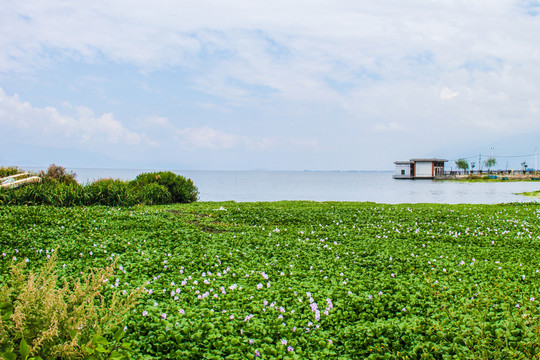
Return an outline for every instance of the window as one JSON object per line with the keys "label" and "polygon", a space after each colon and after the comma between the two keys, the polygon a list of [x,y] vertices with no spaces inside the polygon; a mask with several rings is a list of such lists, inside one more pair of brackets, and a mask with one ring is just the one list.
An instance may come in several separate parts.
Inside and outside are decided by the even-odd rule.
{"label": "window", "polygon": [[405,175],[405,170],[402,169],[401,171],[401,175]]}

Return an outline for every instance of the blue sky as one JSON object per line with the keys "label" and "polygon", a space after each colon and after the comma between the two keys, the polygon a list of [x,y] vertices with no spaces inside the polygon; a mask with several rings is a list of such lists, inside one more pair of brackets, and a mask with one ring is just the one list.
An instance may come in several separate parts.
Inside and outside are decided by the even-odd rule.
{"label": "blue sky", "polygon": [[506,158],[502,155],[532,154],[540,136],[540,7],[539,1],[480,0],[475,2],[454,0],[308,1],[212,1],[108,1],[76,2],[56,0],[26,0],[3,3],[0,13],[0,165],[45,166],[53,162],[70,167],[99,167],[234,170],[392,170],[394,161],[418,157],[440,157],[452,159],[490,153],[492,146],[501,166],[519,167],[521,161],[535,162],[531,157]]}

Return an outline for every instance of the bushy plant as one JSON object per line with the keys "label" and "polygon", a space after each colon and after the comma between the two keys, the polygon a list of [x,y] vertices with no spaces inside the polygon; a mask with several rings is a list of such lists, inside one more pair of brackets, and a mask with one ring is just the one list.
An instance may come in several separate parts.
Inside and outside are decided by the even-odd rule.
{"label": "bushy plant", "polygon": [[0,205],[42,205],[65,206],[74,206],[86,204],[86,198],[83,187],[77,183],[68,184],[62,183],[53,184],[49,182],[44,184],[38,184],[23,186],[16,189],[4,189],[0,190]]}
{"label": "bushy plant", "polygon": [[168,171],[169,172],[164,172],[144,173],[137,176],[131,183],[139,187],[154,183],[165,186],[168,190],[171,196],[171,202],[176,203],[190,203],[198,200],[199,189],[193,184],[192,180]]}
{"label": "bushy plant", "polygon": [[13,175],[24,172],[25,171],[14,166],[4,167],[2,167],[4,166],[0,167],[0,178],[1,178]]}
{"label": "bushy plant", "polygon": [[34,358],[57,359],[90,358],[97,352],[112,354],[114,351],[117,358],[122,358],[122,347],[120,343],[113,349],[103,347],[110,344],[103,335],[114,334],[113,341],[119,341],[123,335],[123,329],[118,327],[125,319],[129,310],[135,306],[143,290],[137,290],[125,295],[118,292],[113,294],[109,301],[105,301],[102,292],[108,286],[107,281],[114,273],[114,263],[106,268],[92,271],[81,279],[65,278],[59,279],[55,271],[56,259],[56,251],[39,271],[25,271],[25,261],[11,263],[10,277],[0,289],[0,357],[7,359],[21,359]]}
{"label": "bushy plant", "polygon": [[121,206],[131,206],[138,203],[137,195],[126,181],[115,179],[100,179],[84,187],[85,200],[88,205],[98,205]]}
{"label": "bushy plant", "polygon": [[76,174],[73,172],[68,172],[64,167],[53,164],[48,167],[47,171],[40,171],[38,175],[41,177],[44,183],[62,183],[69,184],[76,183]]}
{"label": "bushy plant", "polygon": [[149,205],[165,204],[170,203],[172,198],[171,194],[168,189],[164,186],[156,183],[151,183],[143,186],[139,193],[139,197],[142,202]]}
{"label": "bushy plant", "polygon": [[[86,185],[81,185],[76,182],[74,173],[67,173],[65,168],[52,164],[46,172],[42,171],[38,175],[44,180],[39,184],[33,184],[13,189],[0,188],[0,205],[41,205],[64,206],[98,205],[115,206],[132,206],[138,204],[145,204],[154,205],[172,203],[189,203],[197,200],[199,192],[191,179],[187,179],[182,176],[169,172],[148,173],[140,174],[135,180],[128,182],[116,179],[101,179]],[[5,173],[19,172],[18,168],[0,168]]]}

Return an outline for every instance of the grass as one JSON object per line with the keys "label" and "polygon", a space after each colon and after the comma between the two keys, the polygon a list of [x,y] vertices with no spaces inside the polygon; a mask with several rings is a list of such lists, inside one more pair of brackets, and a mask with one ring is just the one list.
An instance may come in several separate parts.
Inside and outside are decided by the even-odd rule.
{"label": "grass", "polygon": [[522,195],[531,197],[535,197],[540,198],[540,191],[533,191],[531,192],[524,192],[516,194],[518,195]]}
{"label": "grass", "polygon": [[520,182],[537,181],[539,180],[534,180],[530,177],[535,177],[540,176],[532,174],[524,175],[520,174],[516,175],[500,174],[490,174],[498,177],[496,179],[492,179],[488,177],[490,175],[461,175],[455,178],[441,179],[435,179],[438,181],[445,181],[466,182],[470,182],[474,183],[481,182]]}

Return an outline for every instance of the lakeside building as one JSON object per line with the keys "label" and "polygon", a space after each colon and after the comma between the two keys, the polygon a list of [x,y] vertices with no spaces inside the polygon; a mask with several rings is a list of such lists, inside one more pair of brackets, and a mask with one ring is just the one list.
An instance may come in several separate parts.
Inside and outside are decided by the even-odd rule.
{"label": "lakeside building", "polygon": [[396,168],[395,173],[393,176],[394,179],[432,179],[439,175],[444,175],[444,163],[449,160],[443,159],[427,159],[411,159],[408,161],[395,161]]}

